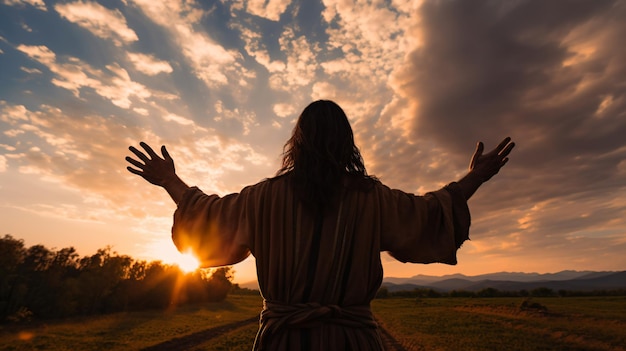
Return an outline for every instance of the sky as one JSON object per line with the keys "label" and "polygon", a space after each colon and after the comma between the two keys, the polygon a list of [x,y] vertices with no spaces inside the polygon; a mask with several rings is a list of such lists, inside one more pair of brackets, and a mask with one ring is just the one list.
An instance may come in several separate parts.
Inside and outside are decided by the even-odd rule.
{"label": "sky", "polygon": [[[163,190],[126,171],[128,147],[144,141],[153,146],[167,145],[180,177],[208,193],[229,194],[274,175],[280,164],[282,149],[301,110],[314,99],[330,99],[342,106],[348,115],[368,171],[389,186],[420,195],[463,177],[478,140],[490,150],[508,135],[517,144],[507,165],[468,201],[472,215],[471,239],[460,248],[457,266],[403,264],[382,253],[385,276],[403,277],[460,273],[471,275],[501,271],[550,273],[565,270],[626,270],[626,45],[626,0],[548,1],[272,0],[194,1],[172,0],[51,1],[47,0],[0,0],[0,233],[24,240],[26,246],[40,244],[57,249],[72,246],[83,256],[110,245],[114,251],[141,259],[175,262],[177,253],[170,239],[174,204]],[[236,282],[255,280],[253,258],[234,266]]]}

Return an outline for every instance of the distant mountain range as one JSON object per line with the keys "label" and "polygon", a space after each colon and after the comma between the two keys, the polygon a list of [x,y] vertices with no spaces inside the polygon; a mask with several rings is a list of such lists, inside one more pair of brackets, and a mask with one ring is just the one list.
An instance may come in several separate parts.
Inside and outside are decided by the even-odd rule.
{"label": "distant mountain range", "polygon": [[626,271],[617,272],[611,271],[602,272],[586,271],[575,271],[567,270],[562,272],[545,274],[533,273],[499,272],[474,276],[466,276],[462,274],[439,276],[418,275],[408,278],[399,278],[389,277],[383,279],[383,284],[390,292],[401,291],[408,291],[418,288],[429,288],[442,292],[446,292],[454,290],[477,291],[487,288],[493,288],[502,291],[509,291],[530,290],[542,287],[556,291],[560,290],[581,291],[620,289],[626,289]]}
{"label": "distant mountain range", "polygon": [[[382,284],[391,292],[400,291],[409,291],[419,288],[432,289],[442,292],[446,292],[454,290],[477,291],[487,288],[493,288],[503,291],[510,291],[531,290],[542,287],[554,290],[586,291],[620,289],[626,289],[626,271],[617,272],[613,271],[605,271],[601,272],[565,270],[557,273],[550,273],[544,274],[534,273],[502,272],[471,276],[456,274],[441,276],[418,275],[407,278],[385,277]],[[239,284],[242,288],[259,289],[257,281],[253,281]]]}

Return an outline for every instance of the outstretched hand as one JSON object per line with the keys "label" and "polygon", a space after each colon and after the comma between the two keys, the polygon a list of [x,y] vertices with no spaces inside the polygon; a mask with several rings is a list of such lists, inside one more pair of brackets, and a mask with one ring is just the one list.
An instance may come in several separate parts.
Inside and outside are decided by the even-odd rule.
{"label": "outstretched hand", "polygon": [[482,142],[479,142],[470,162],[469,170],[480,177],[483,182],[487,181],[492,177],[499,172],[499,171],[508,161],[508,155],[514,147],[515,143],[511,142],[511,137],[506,137],[496,148],[485,154],[483,154],[484,146]]}
{"label": "outstretched hand", "polygon": [[128,166],[127,170],[132,173],[140,176],[152,184],[164,187],[167,182],[177,178],[175,171],[174,162],[167,151],[165,146],[161,147],[162,158],[147,144],[140,141],[140,145],[148,155],[132,146],[128,149],[137,156],[136,157],[143,162],[141,162],[128,156],[124,159],[136,168]]}

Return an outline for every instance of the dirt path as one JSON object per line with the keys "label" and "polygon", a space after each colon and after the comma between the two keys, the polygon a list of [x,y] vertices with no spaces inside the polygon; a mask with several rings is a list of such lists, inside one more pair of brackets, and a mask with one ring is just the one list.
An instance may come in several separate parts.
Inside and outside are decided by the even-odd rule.
{"label": "dirt path", "polygon": [[[220,336],[224,334],[249,325],[254,323],[258,323],[258,317],[247,319],[208,329],[181,337],[171,339],[167,341],[142,349],[142,351],[172,351],[185,350],[202,344],[209,340]],[[387,330],[379,326],[379,328],[385,351],[407,351]]]}
{"label": "dirt path", "polygon": [[176,351],[189,349],[202,344],[209,340],[220,336],[224,334],[240,328],[254,323],[258,323],[258,316],[255,317],[204,330],[178,338],[174,338],[156,345],[151,346],[147,348],[142,349],[142,351]]}

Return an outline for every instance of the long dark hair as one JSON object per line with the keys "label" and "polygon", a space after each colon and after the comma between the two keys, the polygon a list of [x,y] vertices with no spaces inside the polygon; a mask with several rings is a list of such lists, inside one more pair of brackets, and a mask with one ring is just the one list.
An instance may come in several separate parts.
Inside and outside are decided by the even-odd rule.
{"label": "long dark hair", "polygon": [[284,146],[282,165],[276,176],[289,174],[296,190],[302,200],[309,205],[320,206],[328,202],[343,185],[345,176],[356,179],[359,183],[375,181],[374,177],[368,176],[359,150],[355,144],[352,129],[345,113],[341,107],[333,101],[325,100],[318,100],[308,105],[300,115],[291,137]]}

